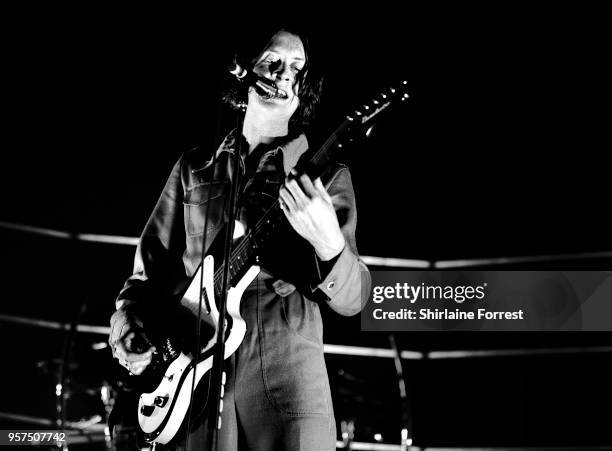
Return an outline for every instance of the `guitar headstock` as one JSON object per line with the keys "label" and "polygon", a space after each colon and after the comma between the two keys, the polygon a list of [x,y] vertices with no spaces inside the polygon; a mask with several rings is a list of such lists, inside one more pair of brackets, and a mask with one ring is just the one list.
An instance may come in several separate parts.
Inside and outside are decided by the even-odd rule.
{"label": "guitar headstock", "polygon": [[360,125],[365,125],[370,123],[392,104],[406,101],[409,97],[407,90],[408,81],[403,80],[396,86],[390,87],[374,97],[368,102],[364,104],[346,117],[349,122]]}
{"label": "guitar headstock", "polygon": [[343,122],[319,149],[307,161],[305,160],[298,169],[298,172],[306,172],[312,177],[316,174],[321,175],[321,168],[331,161],[335,154],[339,153],[345,150],[344,142],[353,143],[359,138],[361,130],[366,129],[365,136],[369,136],[375,118],[378,118],[381,113],[389,108],[392,104],[406,101],[409,97],[407,90],[408,81],[402,81],[395,86],[382,91],[345,118]]}

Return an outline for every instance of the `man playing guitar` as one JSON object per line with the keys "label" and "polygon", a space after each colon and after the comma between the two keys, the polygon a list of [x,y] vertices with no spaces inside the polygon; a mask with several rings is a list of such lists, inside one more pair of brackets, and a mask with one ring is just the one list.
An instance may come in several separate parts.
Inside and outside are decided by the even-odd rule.
{"label": "man playing guitar", "polygon": [[[165,312],[198,269],[203,255],[223,226],[230,181],[236,170],[243,170],[238,196],[238,218],[247,230],[254,226],[269,203],[277,201],[296,238],[275,243],[265,254],[260,270],[241,295],[240,314],[246,324],[244,338],[234,354],[224,362],[227,376],[218,449],[289,450],[335,450],[336,429],[323,350],[320,304],[325,304],[341,315],[357,315],[369,291],[369,272],[358,256],[355,240],[356,214],[355,200],[349,170],[341,164],[334,165],[325,182],[291,172],[298,160],[309,149],[304,130],[320,97],[321,80],[316,75],[307,40],[297,32],[282,29],[272,35],[250,62],[250,71],[274,89],[274,94],[251,85],[246,94],[247,106],[240,138],[246,155],[241,159],[240,169],[233,168],[231,157],[238,147],[233,132],[224,140],[213,159],[199,148],[186,152],[175,165],[142,235],[137,249],[133,275],[127,280],[116,301],[117,311],[112,315],[110,341],[114,356],[131,374],[140,375],[148,368],[158,350],[148,328],[150,312]],[[189,433],[175,436],[166,446],[183,449],[187,441],[190,450],[202,449],[207,434],[206,415],[190,419]],[[165,316],[169,328],[176,318]]]}

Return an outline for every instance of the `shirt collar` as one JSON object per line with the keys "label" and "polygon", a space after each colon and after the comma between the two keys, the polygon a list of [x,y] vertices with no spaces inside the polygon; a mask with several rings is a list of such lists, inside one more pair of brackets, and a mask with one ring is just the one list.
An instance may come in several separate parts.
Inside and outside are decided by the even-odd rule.
{"label": "shirt collar", "polygon": [[[283,152],[283,168],[286,176],[295,166],[299,159],[308,149],[308,141],[304,133],[294,138],[280,138],[277,149]],[[216,153],[216,159],[224,152],[227,152],[233,154],[236,147],[235,144],[235,135],[234,131],[231,131],[222,142]],[[211,166],[213,159],[206,163],[206,167]]]}

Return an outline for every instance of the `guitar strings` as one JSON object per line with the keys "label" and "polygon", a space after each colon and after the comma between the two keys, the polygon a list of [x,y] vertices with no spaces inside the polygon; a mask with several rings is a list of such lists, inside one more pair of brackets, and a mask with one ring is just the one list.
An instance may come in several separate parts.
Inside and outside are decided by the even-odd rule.
{"label": "guitar strings", "polygon": [[[237,255],[243,252],[254,235],[263,227],[264,222],[267,222],[272,213],[276,212],[279,205],[279,200],[277,199],[271,207],[261,217],[253,228],[234,249],[231,254],[229,263],[231,268],[236,261]],[[351,122],[347,119],[334,131],[326,141],[313,156],[308,163],[314,164],[318,164],[330,147],[337,141],[340,134]],[[215,287],[223,273],[224,265],[221,265],[215,272],[213,278],[213,284]]]}
{"label": "guitar strings", "polygon": [[[268,221],[270,215],[276,210],[279,205],[279,201],[277,199],[274,204],[269,208],[252,229],[237,246],[232,252],[229,259],[230,269],[232,265],[236,260],[236,254],[241,253],[250,241],[253,235],[258,232],[264,221]],[[309,163],[318,164],[328,150],[339,138],[340,134],[354,122],[352,118],[347,117],[340,125],[330,136],[311,159]],[[388,94],[382,94],[383,99],[389,98],[390,103],[392,103],[393,97],[397,97],[403,93],[402,100],[407,99],[407,94],[401,89],[396,89],[392,88]],[[214,273],[213,284],[216,284],[218,278],[226,263],[225,263]],[[364,123],[368,121],[382,110],[379,110],[371,115]],[[408,85],[406,81],[403,81],[402,86]],[[358,111],[357,115],[361,115]],[[375,99],[374,104],[377,104]]]}

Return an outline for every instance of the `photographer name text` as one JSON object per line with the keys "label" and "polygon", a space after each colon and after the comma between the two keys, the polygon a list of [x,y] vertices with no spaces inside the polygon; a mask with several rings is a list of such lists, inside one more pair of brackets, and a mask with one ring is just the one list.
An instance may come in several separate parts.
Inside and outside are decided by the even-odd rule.
{"label": "photographer name text", "polygon": [[[376,320],[525,320],[525,313],[522,309],[510,311],[495,311],[473,304],[478,303],[483,304],[485,299],[487,284],[468,286],[451,286],[429,285],[423,283],[419,285],[412,285],[405,283],[397,283],[388,287],[383,285],[373,287],[372,301],[376,304],[382,304],[372,310],[372,316]],[[462,309],[458,308],[448,308],[439,304],[451,301],[457,304],[464,304]],[[426,307],[416,308],[415,303],[424,303],[425,301],[430,304]],[[404,307],[405,303],[411,304],[410,308]],[[465,305],[464,301],[471,301]],[[436,302],[435,306],[430,303]]]}

